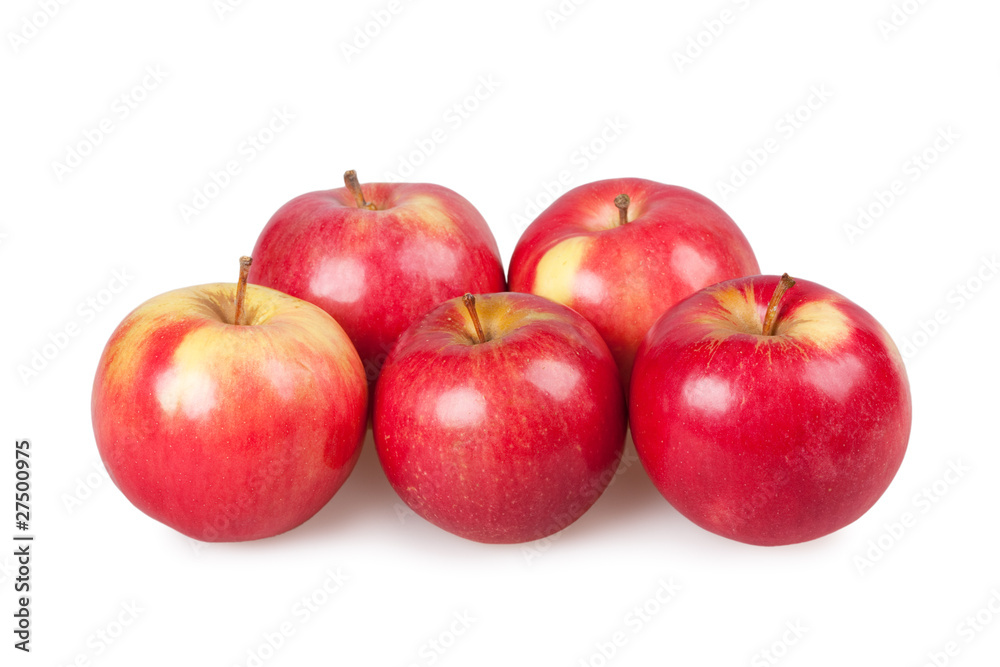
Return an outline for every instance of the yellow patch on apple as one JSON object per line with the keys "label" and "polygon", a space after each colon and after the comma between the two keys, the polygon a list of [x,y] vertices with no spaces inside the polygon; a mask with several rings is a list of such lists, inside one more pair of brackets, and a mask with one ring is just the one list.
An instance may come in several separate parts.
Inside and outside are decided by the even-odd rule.
{"label": "yellow patch on apple", "polygon": [[591,238],[583,236],[577,236],[563,240],[548,250],[537,264],[532,292],[535,294],[565,305],[570,305],[573,301],[573,283],[582,262],[591,243]]}
{"label": "yellow patch on apple", "polygon": [[779,318],[773,336],[763,336],[763,321],[753,286],[749,285],[742,289],[729,286],[712,289],[711,294],[719,305],[719,310],[701,319],[702,323],[718,326],[709,335],[716,340],[722,340],[738,332],[761,336],[760,343],[786,344],[793,342],[799,345],[805,344],[828,352],[840,345],[851,334],[847,318],[834,301],[814,301],[803,304],[789,314]]}
{"label": "yellow patch on apple", "polygon": [[814,301],[800,305],[791,317],[779,320],[775,334],[779,336],[785,335],[798,340],[810,343],[815,347],[829,352],[838,346],[848,338],[851,330],[846,317],[834,301]]}

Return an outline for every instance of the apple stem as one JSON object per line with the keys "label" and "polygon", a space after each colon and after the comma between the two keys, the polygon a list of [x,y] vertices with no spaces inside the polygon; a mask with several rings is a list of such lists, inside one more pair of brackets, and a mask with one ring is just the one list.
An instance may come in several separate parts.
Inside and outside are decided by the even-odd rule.
{"label": "apple stem", "polygon": [[366,201],[363,194],[362,189],[355,170],[347,170],[344,175],[344,179],[346,187],[353,195],[358,208],[364,208],[370,210],[375,210],[375,205]]}
{"label": "apple stem", "polygon": [[772,336],[777,325],[777,314],[780,303],[786,291],[795,284],[795,280],[790,277],[788,273],[784,273],[774,291],[769,302],[764,321],[762,333],[766,336]]}
{"label": "apple stem", "polygon": [[252,260],[250,256],[244,256],[240,258],[240,273],[236,291],[234,325],[241,325],[240,319],[242,315],[246,291],[248,274]]}
{"label": "apple stem", "polygon": [[615,205],[619,211],[619,225],[625,225],[628,221],[628,209],[630,205],[630,197],[626,194],[618,194],[614,200]]}
{"label": "apple stem", "polygon": [[480,343],[485,343],[486,340],[475,305],[476,303],[475,297],[471,293],[466,293],[463,298],[463,302],[470,315]]}

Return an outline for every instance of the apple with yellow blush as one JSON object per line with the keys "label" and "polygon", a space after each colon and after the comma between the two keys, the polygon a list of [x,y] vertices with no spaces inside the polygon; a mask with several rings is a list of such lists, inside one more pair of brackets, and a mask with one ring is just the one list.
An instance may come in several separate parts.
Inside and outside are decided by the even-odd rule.
{"label": "apple with yellow blush", "polygon": [[176,290],[151,298],[131,312],[114,331],[99,361],[92,392],[92,421],[98,449],[112,481],[139,510],[186,535],[202,541],[242,541],[270,537],[300,525],[325,505],[348,477],[358,458],[367,423],[367,385],[360,358],[341,326],[319,307],[269,288],[245,284],[251,260],[243,257],[239,283],[208,284]]}
{"label": "apple with yellow blush", "polygon": [[260,234],[253,250],[254,262],[249,279],[251,283],[267,286],[314,303],[328,312],[345,329],[359,353],[370,383],[374,383],[386,358],[401,333],[440,302],[469,293],[504,291],[507,286],[496,240],[483,217],[468,200],[446,187],[422,183],[360,183],[353,169],[344,174],[345,187],[307,193],[292,199],[275,212]]}
{"label": "apple with yellow blush", "polygon": [[377,385],[374,414],[374,437],[379,459],[389,482],[405,503],[416,513],[445,530],[465,538],[486,543],[518,543],[547,537],[573,523],[591,507],[613,478],[623,451],[626,426],[625,400],[612,356],[597,331],[577,312],[549,300],[522,292],[465,296],[442,303],[402,335],[387,362]]}
{"label": "apple with yellow blush", "polygon": [[533,221],[520,237],[511,259],[508,276],[511,291],[530,292],[567,305],[586,317],[605,339],[618,365],[623,386],[627,389],[636,351],[647,330],[666,309],[698,290],[720,281],[760,273],[750,244],[731,218],[711,200],[689,189],[638,178],[615,178],[582,185],[562,195]]}
{"label": "apple with yellow blush", "polygon": [[669,310],[651,328],[639,348],[632,377],[630,397],[630,425],[639,458],[657,488],[679,512],[709,531],[745,543],[773,546],[809,541],[837,530],[860,518],[886,490],[901,464],[909,438],[912,411],[908,380],[901,356],[888,333],[869,312],[831,289],[786,276],[755,276],[723,282],[692,295]]}

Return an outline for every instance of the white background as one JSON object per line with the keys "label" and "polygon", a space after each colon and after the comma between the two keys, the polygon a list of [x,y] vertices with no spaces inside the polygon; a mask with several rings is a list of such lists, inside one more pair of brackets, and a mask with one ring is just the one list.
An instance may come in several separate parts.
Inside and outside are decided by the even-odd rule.
{"label": "white background", "polygon": [[[5,500],[0,561],[2,664],[253,665],[252,651],[267,665],[770,664],[761,651],[773,651],[781,665],[923,665],[931,658],[962,666],[995,665],[1000,648],[1000,592],[997,484],[997,253],[998,93],[997,2],[907,2],[891,33],[892,0],[657,2],[590,0],[556,23],[557,2],[402,1],[390,23],[349,59],[343,49],[389,0],[348,3],[251,0],[222,13],[211,0],[156,4],[105,0],[58,4],[47,19],[36,0],[7,0],[3,7],[0,267],[5,285],[2,498],[13,495],[13,441],[30,437],[34,469],[33,652],[13,650],[13,506]],[[787,272],[834,288],[875,314],[905,352],[913,393],[913,432],[903,466],[882,500],[854,525],[812,543],[776,549],[746,546],[706,533],[675,513],[636,465],[626,469],[586,516],[553,539],[524,546],[487,546],[461,540],[403,512],[377,464],[369,434],[359,466],[335,499],[310,522],[280,537],[249,544],[199,545],[138,512],[102,473],[90,425],[90,386],[103,343],[128,311],[159,292],[192,284],[236,280],[237,264],[273,211],[296,194],[340,185],[344,169],[357,169],[363,182],[386,179],[402,163],[420,163],[406,179],[444,184],[471,200],[489,221],[507,262],[520,232],[519,216],[562,176],[573,185],[616,176],[639,176],[696,189],[723,205],[750,239],[765,274]],[[182,211],[232,159],[240,170],[186,221]],[[264,642],[286,623],[294,631],[274,652]],[[852,234],[860,206],[881,214]],[[83,143],[81,163],[67,172],[57,166]],[[334,594],[322,591],[330,572],[348,578]],[[878,197],[897,180],[900,193],[881,211]],[[268,135],[275,110],[295,118]],[[49,357],[35,376],[25,371],[43,349]],[[608,659],[600,649],[618,633],[623,642]],[[306,618],[302,597],[323,601]],[[87,146],[104,119],[111,132]],[[662,581],[680,589],[663,604]],[[262,143],[250,160],[248,136]],[[893,529],[909,513],[912,526]]]}

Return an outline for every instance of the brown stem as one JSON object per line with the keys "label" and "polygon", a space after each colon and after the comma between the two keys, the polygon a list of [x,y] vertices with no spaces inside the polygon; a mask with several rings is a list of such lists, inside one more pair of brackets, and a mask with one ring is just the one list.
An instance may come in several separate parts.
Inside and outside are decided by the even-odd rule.
{"label": "brown stem", "polygon": [[796,283],[786,272],[782,276],[771,297],[766,313],[762,331],[763,335],[768,336],[774,335],[774,331],[777,324],[777,313],[782,299],[786,291]]}
{"label": "brown stem", "polygon": [[630,203],[630,197],[626,194],[618,194],[614,200],[615,205],[619,211],[619,224],[624,226],[628,221],[628,210]]}
{"label": "brown stem", "polygon": [[346,187],[353,195],[358,208],[365,208],[369,210],[375,210],[375,205],[366,201],[363,194],[362,189],[355,170],[347,170],[344,175],[344,179]]}
{"label": "brown stem", "polygon": [[244,256],[240,258],[240,272],[236,290],[235,307],[234,324],[239,326],[243,311],[248,275],[252,259],[248,256]]}
{"label": "brown stem", "polygon": [[476,301],[474,296],[470,293],[466,293],[463,298],[463,302],[470,315],[480,343],[485,343],[486,340],[475,305]]}

